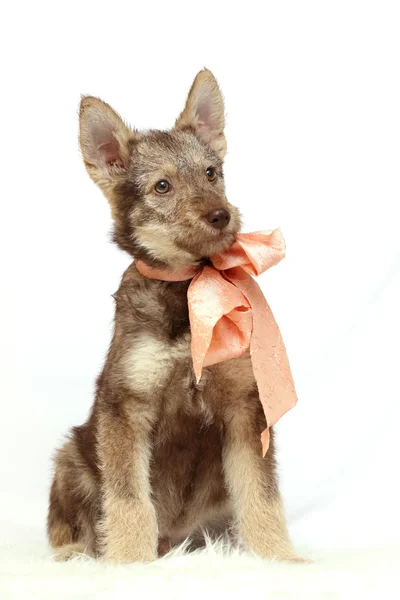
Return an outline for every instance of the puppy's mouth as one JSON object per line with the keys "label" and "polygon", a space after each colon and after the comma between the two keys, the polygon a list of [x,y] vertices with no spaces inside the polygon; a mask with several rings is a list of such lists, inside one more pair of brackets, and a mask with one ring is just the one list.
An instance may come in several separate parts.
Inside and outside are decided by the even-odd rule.
{"label": "puppy's mouth", "polygon": [[213,255],[219,254],[228,250],[234,242],[236,237],[236,232],[232,232],[224,231],[225,232],[211,233],[208,238],[204,236],[196,249],[192,248],[192,253],[200,257],[196,260],[196,264],[204,265],[209,263],[210,259]]}
{"label": "puppy's mouth", "polygon": [[[212,256],[227,251],[233,244],[240,230],[241,224],[240,214],[236,209],[232,209],[228,214],[228,218],[223,212],[215,211],[219,214],[204,216],[194,223],[190,223],[186,230],[186,235],[179,240],[184,248],[196,257],[196,264],[201,264]],[[213,221],[212,217],[217,220]]]}

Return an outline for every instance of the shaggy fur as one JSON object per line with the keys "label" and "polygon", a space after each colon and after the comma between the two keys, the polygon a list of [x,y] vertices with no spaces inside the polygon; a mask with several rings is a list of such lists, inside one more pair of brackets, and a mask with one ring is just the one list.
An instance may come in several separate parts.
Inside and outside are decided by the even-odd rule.
{"label": "shaggy fur", "polygon": [[[264,599],[295,600],[353,600],[357,598],[391,600],[398,597],[399,547],[382,546],[359,549],[347,546],[329,550],[313,550],[312,554],[316,564],[296,565],[261,559],[222,543],[207,543],[206,549],[186,555],[185,547],[177,547],[170,554],[155,562],[146,564],[116,565],[79,556],[63,565],[51,560],[43,545],[41,532],[30,523],[29,527],[12,527],[6,541],[0,540],[0,597],[4,600],[125,600],[133,598],[140,600],[159,598],[166,600],[202,599],[208,597],[223,600],[242,600],[247,597]],[[311,528],[310,536],[316,532]]]}
{"label": "shaggy fur", "polygon": [[[126,271],[115,297],[116,307],[114,335],[102,373],[98,378],[95,402],[87,423],[74,429],[65,445],[57,452],[55,476],[51,490],[48,523],[48,538],[62,560],[82,552],[118,562],[150,561],[190,535],[200,544],[200,530],[206,527],[212,536],[228,528],[243,540],[247,547],[261,556],[298,560],[289,543],[276,476],[273,434],[266,458],[261,458],[260,433],[266,426],[248,354],[204,369],[200,384],[196,384],[191,363],[189,322],[186,294],[189,282],[168,282],[145,279],[132,264]],[[82,98],[80,114],[80,142],[87,171],[109,200],[115,225],[114,240],[123,249],[153,266],[175,268],[207,262],[209,256],[230,247],[240,227],[240,215],[225,197],[222,163],[226,149],[223,100],[214,76],[207,69],[197,74],[184,109],[171,132],[131,130],[108,105],[93,97]],[[206,216],[217,209],[228,211],[230,219],[222,228],[213,227]]]}

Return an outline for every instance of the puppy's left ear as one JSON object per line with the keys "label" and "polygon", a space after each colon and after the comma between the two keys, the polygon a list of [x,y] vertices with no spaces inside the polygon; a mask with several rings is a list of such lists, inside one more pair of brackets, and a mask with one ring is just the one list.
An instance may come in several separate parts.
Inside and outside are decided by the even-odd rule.
{"label": "puppy's left ear", "polygon": [[184,110],[177,119],[175,126],[178,129],[192,129],[201,140],[206,143],[222,160],[226,153],[226,141],[224,133],[225,119],[223,98],[217,82],[211,71],[204,69],[198,73],[191,87]]}

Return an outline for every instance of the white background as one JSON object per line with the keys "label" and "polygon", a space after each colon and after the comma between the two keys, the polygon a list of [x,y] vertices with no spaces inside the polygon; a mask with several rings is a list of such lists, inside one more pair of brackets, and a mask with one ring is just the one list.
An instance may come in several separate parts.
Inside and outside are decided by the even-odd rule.
{"label": "white background", "polygon": [[0,539],[13,535],[13,528],[43,536],[50,476],[50,456],[70,426],[83,423],[92,401],[93,385],[109,343],[113,314],[112,298],[129,258],[108,243],[111,220],[106,200],[86,175],[78,150],[76,114],[81,92],[101,96],[136,127],[169,128],[181,109],[196,71],[206,66],[216,74],[226,99],[228,151],[225,168],[228,197],[243,210],[246,231],[281,226],[288,244],[288,259],[262,277],[261,283],[283,332],[297,386],[299,405],[278,424],[281,477],[291,532],[297,545],[311,548],[352,547],[392,542],[400,537],[398,476],[400,295],[399,176],[400,103],[399,82],[399,17],[395,2],[247,2],[68,2],[12,2],[2,12],[1,172],[0,421]]}

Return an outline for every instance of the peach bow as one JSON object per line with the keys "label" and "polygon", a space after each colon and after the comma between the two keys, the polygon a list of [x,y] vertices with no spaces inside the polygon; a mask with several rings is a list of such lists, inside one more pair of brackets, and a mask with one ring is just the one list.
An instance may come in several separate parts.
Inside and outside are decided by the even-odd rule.
{"label": "peach bow", "polygon": [[169,269],[155,269],[138,260],[136,265],[140,273],[149,278],[171,281],[181,281],[192,279],[188,289],[189,316],[192,339],[192,355],[194,372],[198,382],[201,377],[203,367],[240,356],[249,348],[254,374],[268,427],[261,434],[262,452],[264,457],[269,447],[269,427],[275,424],[281,416],[296,404],[297,399],[286,350],[277,324],[270,308],[259,286],[253,278],[279,262],[285,255],[285,242],[280,230],[276,230],[237,235],[236,240],[228,251],[211,257],[212,266],[191,267],[174,272]]}

